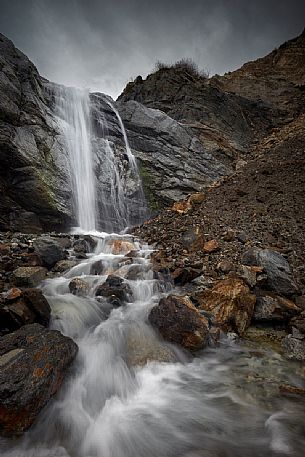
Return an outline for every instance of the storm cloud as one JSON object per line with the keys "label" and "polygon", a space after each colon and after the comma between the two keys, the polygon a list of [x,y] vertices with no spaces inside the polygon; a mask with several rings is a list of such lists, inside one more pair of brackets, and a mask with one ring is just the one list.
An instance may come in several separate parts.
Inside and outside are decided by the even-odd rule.
{"label": "storm cloud", "polygon": [[40,73],[50,80],[68,85],[87,87],[94,91],[104,92],[116,98],[128,82],[140,74],[144,77],[153,70],[156,61],[170,63],[185,57],[193,58],[199,67],[212,74],[216,73],[220,74],[237,68],[245,62],[266,54],[286,40],[300,34],[305,25],[305,2],[294,0],[287,1],[275,0],[182,0],[156,0],[152,1],[140,0],[114,0],[110,1],[100,0],[0,0],[0,31],[14,41],[15,45],[25,53],[36,65]]}

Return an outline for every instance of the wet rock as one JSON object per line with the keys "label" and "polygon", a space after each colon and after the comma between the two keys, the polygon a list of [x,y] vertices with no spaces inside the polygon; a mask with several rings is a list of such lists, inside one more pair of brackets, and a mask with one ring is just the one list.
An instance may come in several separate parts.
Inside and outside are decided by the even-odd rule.
{"label": "wet rock", "polygon": [[152,309],[149,315],[149,321],[152,326],[156,328],[165,340],[178,344],[191,351],[196,351],[203,348],[207,345],[209,332],[208,320],[200,314],[190,300],[186,297],[171,295],[169,296],[160,300],[159,304]]}
{"label": "wet rock", "polygon": [[211,240],[207,242],[206,242],[203,247],[204,252],[208,254],[211,253],[216,252],[220,250],[220,246],[217,240]]}
{"label": "wet rock", "polygon": [[294,302],[286,298],[261,292],[259,292],[259,295],[257,295],[253,318],[258,321],[285,321],[299,313],[300,309],[296,306]]}
{"label": "wet rock", "polygon": [[86,240],[82,239],[78,239],[74,241],[73,246],[73,250],[76,255],[82,254],[83,255],[89,252],[90,251],[90,247]]}
{"label": "wet rock", "polygon": [[305,339],[305,311],[304,311],[298,316],[296,316],[291,319],[289,323],[290,327],[294,327],[300,331],[304,336]]}
{"label": "wet rock", "polygon": [[143,266],[143,265],[138,264],[134,264],[129,267],[125,277],[128,280],[134,280],[143,279],[144,277],[145,270]]}
{"label": "wet rock", "polygon": [[212,313],[213,317],[213,323],[219,326],[226,331],[233,331],[241,335],[243,334],[250,324],[253,313],[256,300],[255,295],[251,293],[249,288],[242,280],[235,278],[231,278],[219,281],[210,289],[208,289],[194,293],[194,298],[199,305],[199,308]]}
{"label": "wet rock", "polygon": [[16,286],[23,287],[34,287],[38,285],[46,276],[47,272],[47,268],[36,266],[38,267],[20,267],[16,269],[13,273],[13,281]]}
{"label": "wet rock", "polygon": [[112,248],[112,253],[116,255],[122,254],[126,254],[130,251],[136,250],[135,249],[135,245],[130,241],[119,239],[113,239],[115,240],[110,240],[109,244]]}
{"label": "wet rock", "polygon": [[283,339],[282,343],[283,349],[284,347],[286,357],[290,359],[301,361],[305,361],[305,339],[301,340],[297,338],[294,338],[291,334],[289,335]]}
{"label": "wet rock", "polygon": [[132,291],[129,285],[125,283],[123,278],[113,275],[109,275],[104,283],[98,286],[96,292],[96,296],[102,296],[112,298],[110,297],[115,297],[121,302],[127,301],[132,295]]}
{"label": "wet rock", "polygon": [[67,370],[77,353],[77,346],[70,338],[63,336],[60,332],[46,329],[39,324],[25,325],[15,332],[0,338],[0,434],[8,436],[20,435],[30,427],[43,407],[47,404],[51,397],[57,392],[61,385]]}
{"label": "wet rock", "polygon": [[61,244],[56,238],[52,238],[48,236],[43,236],[36,239],[33,243],[35,250],[38,254],[41,259],[43,265],[49,269],[50,269],[59,261],[65,259],[65,254],[64,250],[61,245]]}
{"label": "wet rock", "polygon": [[16,330],[22,326],[27,324],[38,323],[45,326],[49,324],[51,310],[48,302],[42,293],[40,289],[27,289],[23,291],[14,287],[13,289],[2,295],[0,302],[0,332],[3,334]]}
{"label": "wet rock", "polygon": [[298,293],[299,289],[294,279],[288,262],[280,253],[267,249],[262,249],[254,248],[245,252],[242,258],[242,263],[246,265],[254,265],[262,267],[267,276],[267,280],[261,283],[261,287],[265,287],[266,289],[274,291],[281,295],[290,296]]}
{"label": "wet rock", "polygon": [[53,268],[54,273],[55,272],[62,273],[72,268],[77,265],[78,262],[74,260],[61,260],[57,262]]}
{"label": "wet rock", "polygon": [[84,280],[80,278],[73,278],[69,283],[69,289],[71,293],[75,295],[84,296],[88,294],[89,288],[89,284]]}
{"label": "wet rock", "polygon": [[104,272],[105,266],[103,261],[102,260],[98,260],[92,264],[90,268],[90,274],[95,275],[100,275]]}
{"label": "wet rock", "polygon": [[279,386],[279,391],[281,395],[288,396],[297,396],[297,397],[301,396],[305,398],[305,390],[299,387],[284,384]]}

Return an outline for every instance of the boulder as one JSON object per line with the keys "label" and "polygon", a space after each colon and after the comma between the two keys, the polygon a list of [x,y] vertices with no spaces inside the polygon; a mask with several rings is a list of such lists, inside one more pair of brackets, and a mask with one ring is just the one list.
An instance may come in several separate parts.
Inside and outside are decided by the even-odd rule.
{"label": "boulder", "polygon": [[43,265],[49,269],[53,267],[59,261],[65,259],[66,256],[63,248],[60,242],[56,238],[52,238],[48,236],[42,236],[37,238],[33,243],[35,250],[38,254],[42,261]]}
{"label": "boulder", "polygon": [[235,278],[230,278],[224,280],[218,281],[211,289],[207,289],[194,293],[194,297],[200,309],[210,312],[213,316],[213,323],[226,331],[232,331],[242,335],[250,324],[254,310],[256,299],[255,295],[251,293],[249,288],[241,279]]}
{"label": "boulder", "polygon": [[301,314],[292,318],[289,323],[290,327],[294,327],[295,328],[305,336],[305,311],[302,311]]}
{"label": "boulder", "polygon": [[0,338],[0,434],[7,436],[13,436],[21,434],[32,425],[41,410],[58,390],[61,385],[67,370],[77,353],[77,346],[70,338],[63,336],[60,332],[46,329],[39,324],[25,325],[15,332]]}
{"label": "boulder", "polygon": [[256,285],[257,281],[257,275],[261,273],[262,273],[263,269],[262,267],[252,266],[243,265],[239,265],[237,272],[238,276],[242,278],[247,285],[251,288],[252,288]]}
{"label": "boulder", "polygon": [[60,273],[62,273],[72,268],[77,265],[77,261],[73,260],[61,260],[57,262],[53,268],[53,271]]}
{"label": "boulder", "polygon": [[73,278],[69,283],[69,289],[71,293],[75,295],[84,296],[88,294],[89,288],[89,284],[84,280],[80,278]]}
{"label": "boulder", "polygon": [[23,287],[34,287],[40,284],[41,280],[45,279],[47,273],[47,269],[43,267],[38,266],[34,267],[20,267],[16,269],[13,273],[13,281],[16,286]]}
{"label": "boulder", "polygon": [[34,323],[36,322],[47,327],[50,319],[51,310],[48,302],[42,293],[40,289],[27,289],[23,291],[17,288],[14,288],[3,294],[0,303],[0,333],[4,334],[17,329],[24,325]]}
{"label": "boulder", "polygon": [[267,276],[266,280],[261,282],[260,285],[268,290],[272,290],[281,295],[290,296],[298,293],[299,289],[294,279],[288,262],[280,253],[267,249],[252,248],[245,252],[242,257],[242,263],[246,265],[253,265],[262,267]]}
{"label": "boulder", "polygon": [[132,251],[136,249],[134,244],[130,241],[129,241],[122,239],[112,239],[114,240],[110,240],[108,244],[110,245],[112,249],[112,253],[116,255],[125,254],[126,254],[130,251]]}
{"label": "boulder", "polygon": [[129,301],[128,300],[132,293],[130,286],[126,283],[125,283],[123,278],[113,275],[109,275],[104,283],[98,286],[96,292],[96,296],[102,296],[111,298],[116,297],[119,301],[118,303],[116,300],[117,306],[119,302]]}
{"label": "boulder", "polygon": [[257,321],[285,321],[299,313],[300,309],[296,306],[294,302],[285,298],[273,294],[263,293],[261,291],[257,297],[254,312],[253,318]]}
{"label": "boulder", "polygon": [[170,342],[178,344],[190,351],[196,351],[205,347],[208,343],[209,329],[208,319],[201,315],[192,303],[189,298],[175,295],[170,295],[160,300],[159,304],[152,309],[149,315],[149,321],[154,328],[156,328],[164,339]]}

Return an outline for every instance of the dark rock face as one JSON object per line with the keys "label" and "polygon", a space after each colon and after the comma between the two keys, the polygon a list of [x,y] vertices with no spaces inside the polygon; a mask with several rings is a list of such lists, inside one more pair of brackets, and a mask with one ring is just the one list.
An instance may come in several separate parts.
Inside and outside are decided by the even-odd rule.
{"label": "dark rock face", "polygon": [[0,204],[0,230],[10,229],[34,232],[42,231],[46,227],[58,228],[66,224],[71,216],[71,209],[68,202],[70,193],[67,162],[65,154],[57,142],[56,136],[58,132],[51,113],[48,107],[44,83],[37,70],[27,57],[14,47],[11,41],[0,34],[0,89],[1,93],[0,108],[0,187],[1,193],[4,197]]}
{"label": "dark rock face", "polygon": [[242,258],[242,262],[247,265],[256,265],[262,267],[267,276],[266,281],[261,281],[261,287],[265,287],[270,290],[272,290],[281,295],[289,296],[298,293],[299,289],[293,277],[289,264],[283,256],[278,252],[267,249],[258,249],[257,248],[246,251]]}
{"label": "dark rock face", "polygon": [[0,334],[4,334],[16,330],[22,326],[27,324],[38,323],[45,326],[49,324],[51,310],[48,302],[42,293],[39,289],[26,289],[23,291],[17,288],[12,288],[7,293],[3,293],[0,302]]}
{"label": "dark rock face", "polygon": [[208,320],[202,316],[188,298],[172,295],[160,300],[159,304],[152,309],[149,315],[149,321],[160,333],[164,339],[170,342],[178,344],[190,351],[195,351],[203,348],[208,344],[209,329]]}
{"label": "dark rock face", "polygon": [[[128,284],[124,282],[124,279],[120,277],[112,275],[109,275],[104,283],[99,286],[96,291],[96,296],[102,296],[106,297],[111,300],[116,304],[116,306],[120,306],[124,302],[128,301],[128,298],[133,294]],[[114,299],[114,298],[118,300],[112,300]]]}
{"label": "dark rock face", "polygon": [[49,269],[53,267],[58,261],[65,259],[65,253],[60,242],[56,238],[52,238],[47,236],[43,236],[36,239],[33,244],[36,251],[41,259],[43,265]]}
{"label": "dark rock face", "polygon": [[253,316],[254,320],[259,321],[266,321],[264,322],[273,321],[286,321],[290,318],[296,315],[300,312],[300,308],[297,307],[294,302],[286,298],[275,295],[265,293],[261,293],[257,297]]}
{"label": "dark rock face", "polygon": [[20,330],[0,338],[0,363],[1,367],[0,376],[0,433],[7,436],[20,435],[31,426],[41,410],[60,387],[67,369],[77,354],[77,345],[69,338],[63,336],[60,332],[46,329],[38,324],[25,325]]}

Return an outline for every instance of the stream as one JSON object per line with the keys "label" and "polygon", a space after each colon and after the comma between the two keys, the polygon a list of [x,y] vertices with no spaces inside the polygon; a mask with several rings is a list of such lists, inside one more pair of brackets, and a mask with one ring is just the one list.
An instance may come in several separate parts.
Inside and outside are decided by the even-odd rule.
{"label": "stream", "polygon": [[[150,263],[151,249],[135,240],[129,235],[102,234],[97,234],[97,247],[87,258],[62,276],[45,280],[41,287],[52,308],[52,327],[73,338],[79,346],[79,353],[62,388],[40,415],[35,425],[22,438],[2,449],[2,457],[237,457],[304,456],[305,432],[305,402],[279,397],[278,386],[286,382],[302,386],[302,380],[296,373],[296,365],[270,349],[263,349],[254,343],[236,342],[229,338],[222,337],[219,347],[206,349],[192,357],[178,348],[161,340],[147,321],[149,311],[162,297],[171,291],[171,284],[155,278]],[[97,288],[110,274],[124,277],[132,292],[126,304],[115,309],[104,297],[94,296]],[[75,296],[69,292],[69,282],[75,277],[83,279],[88,286],[84,296]],[[133,259],[125,257],[131,245],[135,251]]]}

